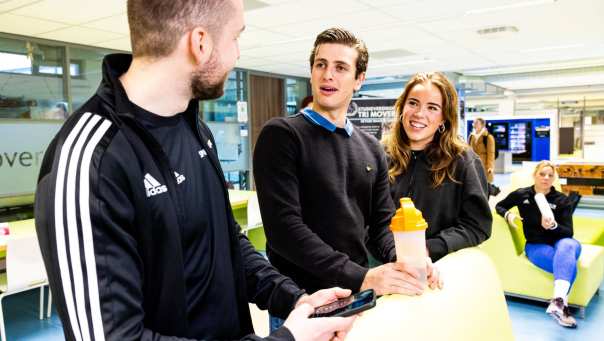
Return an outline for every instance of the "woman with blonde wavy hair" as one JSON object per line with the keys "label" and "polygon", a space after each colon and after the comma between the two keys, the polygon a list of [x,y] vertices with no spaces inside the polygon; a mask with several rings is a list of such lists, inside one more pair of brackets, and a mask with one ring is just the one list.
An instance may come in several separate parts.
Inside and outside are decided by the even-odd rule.
{"label": "woman with blonde wavy hair", "polygon": [[[552,274],[554,279],[553,297],[546,311],[563,327],[575,328],[577,324],[568,307],[568,295],[577,274],[577,263],[581,253],[581,245],[573,236],[573,223],[572,216],[574,208],[568,197],[554,188],[553,184],[556,177],[556,167],[551,161],[543,160],[536,165],[533,173],[534,185],[517,189],[496,205],[496,212],[507,220],[510,226],[517,229],[516,222],[518,217],[522,222],[524,235],[526,239],[525,250],[526,257],[536,266]],[[543,213],[537,202],[538,193],[543,199],[545,205],[549,205],[550,211]],[[520,217],[509,210],[516,206]]]}
{"label": "woman with blonde wavy hair", "polygon": [[492,217],[488,202],[486,177],[480,159],[458,136],[458,102],[456,90],[444,74],[437,72],[416,74],[409,81],[395,104],[395,116],[391,132],[385,142],[385,149],[390,158],[389,173],[391,184],[391,194],[397,208],[401,197],[410,197],[429,225],[426,234],[427,248],[430,256],[434,262],[449,253],[464,248],[477,245],[489,238],[491,231]]}

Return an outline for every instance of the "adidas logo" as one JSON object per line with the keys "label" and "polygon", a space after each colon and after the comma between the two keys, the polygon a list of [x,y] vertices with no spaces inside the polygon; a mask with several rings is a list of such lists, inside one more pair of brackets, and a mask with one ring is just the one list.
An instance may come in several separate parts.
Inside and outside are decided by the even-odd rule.
{"label": "adidas logo", "polygon": [[529,200],[527,199],[526,198],[523,202],[523,204],[530,204]]}
{"label": "adidas logo", "polygon": [[199,151],[198,152],[198,153],[200,157],[201,158],[203,159],[206,155],[207,157],[207,152],[203,149]]}
{"label": "adidas logo", "polygon": [[180,184],[186,180],[185,176],[176,172],[174,172],[175,177],[177,181],[177,184]]}
{"label": "adidas logo", "polygon": [[147,197],[155,196],[156,195],[167,192],[167,188],[165,185],[161,185],[158,181],[149,174],[147,173],[144,178],[144,183]]}

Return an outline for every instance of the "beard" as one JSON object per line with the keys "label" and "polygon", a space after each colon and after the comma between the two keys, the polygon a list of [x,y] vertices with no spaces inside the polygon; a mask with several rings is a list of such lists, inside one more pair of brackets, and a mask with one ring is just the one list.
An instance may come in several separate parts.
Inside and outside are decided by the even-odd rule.
{"label": "beard", "polygon": [[193,72],[191,80],[191,91],[193,98],[200,100],[207,100],[218,99],[224,95],[224,85],[228,77],[228,71],[216,81],[216,75],[220,70],[220,66],[217,57],[213,51],[206,68],[205,69]]}

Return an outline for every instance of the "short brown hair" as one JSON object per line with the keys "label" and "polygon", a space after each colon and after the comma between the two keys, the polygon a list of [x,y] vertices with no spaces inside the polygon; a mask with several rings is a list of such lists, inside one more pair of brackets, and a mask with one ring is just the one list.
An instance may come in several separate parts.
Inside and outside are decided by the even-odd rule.
{"label": "short brown hair", "polygon": [[220,28],[228,16],[226,12],[231,6],[230,1],[220,0],[174,0],[170,1],[152,0],[127,0],[127,10],[130,33],[132,52],[135,57],[162,57],[171,53],[175,48],[180,37],[186,32],[196,26],[203,26],[212,34],[220,33]]}
{"label": "short brown hair", "polygon": [[369,55],[365,43],[361,40],[357,38],[350,32],[341,28],[330,28],[317,35],[310,57],[310,67],[313,68],[316,53],[319,45],[332,43],[335,44],[341,44],[350,47],[355,48],[358,53],[356,64],[355,78],[357,78],[361,73],[366,72],[368,63]]}

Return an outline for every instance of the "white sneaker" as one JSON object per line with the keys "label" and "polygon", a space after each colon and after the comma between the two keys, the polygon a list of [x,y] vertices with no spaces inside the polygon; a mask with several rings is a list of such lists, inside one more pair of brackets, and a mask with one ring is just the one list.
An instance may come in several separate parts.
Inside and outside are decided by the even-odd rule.
{"label": "white sneaker", "polygon": [[564,302],[562,298],[558,297],[551,300],[551,301],[546,311],[549,315],[553,317],[560,325],[569,328],[576,328],[577,324],[575,319],[571,315],[568,306],[564,305]]}

